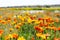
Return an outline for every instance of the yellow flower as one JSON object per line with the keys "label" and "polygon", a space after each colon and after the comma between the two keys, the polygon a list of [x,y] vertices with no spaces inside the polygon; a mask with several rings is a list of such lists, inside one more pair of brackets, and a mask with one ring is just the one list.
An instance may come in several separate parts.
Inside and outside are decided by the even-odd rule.
{"label": "yellow flower", "polygon": [[34,18],[36,18],[36,15],[33,15]]}
{"label": "yellow flower", "polygon": [[11,33],[10,35],[9,33],[9,38],[13,38]]}
{"label": "yellow flower", "polygon": [[18,39],[16,40],[24,40],[26,39],[22,36],[23,37],[18,37]]}
{"label": "yellow flower", "polygon": [[27,19],[26,15],[25,17],[24,15],[24,19]]}
{"label": "yellow flower", "polygon": [[37,20],[35,20],[35,24],[38,24],[44,21],[41,20],[39,21]]}
{"label": "yellow flower", "polygon": [[15,25],[16,30],[17,29],[20,29],[20,26],[19,25]]}
{"label": "yellow flower", "polygon": [[42,37],[40,38],[46,39],[46,35],[41,33],[37,33],[36,36],[38,37]]}
{"label": "yellow flower", "polygon": [[46,35],[42,34],[41,37],[41,38],[46,39]]}
{"label": "yellow flower", "polygon": [[32,23],[32,20],[30,18],[26,21],[28,21],[28,23]]}
{"label": "yellow flower", "polygon": [[19,23],[16,25],[22,26],[23,25],[22,21],[21,23]]}
{"label": "yellow flower", "polygon": [[36,36],[39,37],[43,34],[41,33],[36,33]]}
{"label": "yellow flower", "polygon": [[12,25],[17,23],[15,22],[11,22]]}
{"label": "yellow flower", "polygon": [[22,18],[22,16],[20,15],[16,16],[19,18]]}
{"label": "yellow flower", "polygon": [[31,21],[35,23],[33,24],[39,24],[39,23],[44,21],[41,20],[39,21],[35,19]]}
{"label": "yellow flower", "polygon": [[14,30],[13,28],[9,28],[10,32]]}
{"label": "yellow flower", "polygon": [[36,19],[35,24],[38,24],[41,23],[37,20]]}
{"label": "yellow flower", "polygon": [[20,15],[16,16],[22,21],[24,22],[24,17],[23,17]]}
{"label": "yellow flower", "polygon": [[20,19],[23,23],[24,22],[24,18],[23,17]]}
{"label": "yellow flower", "polygon": [[5,36],[5,40],[8,40],[10,37],[9,36]]}

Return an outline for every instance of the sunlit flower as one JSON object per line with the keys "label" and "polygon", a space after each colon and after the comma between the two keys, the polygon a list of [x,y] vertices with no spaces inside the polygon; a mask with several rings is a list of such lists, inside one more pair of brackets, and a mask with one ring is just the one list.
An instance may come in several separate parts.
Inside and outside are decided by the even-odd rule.
{"label": "sunlit flower", "polygon": [[2,35],[4,31],[2,30],[0,30],[0,37]]}
{"label": "sunlit flower", "polygon": [[18,15],[18,17],[20,20],[24,22],[24,17],[23,17],[20,15]]}
{"label": "sunlit flower", "polygon": [[10,37],[9,36],[5,36],[5,40],[9,40]]}
{"label": "sunlit flower", "polygon": [[52,20],[49,18],[45,20],[47,21],[45,22],[50,22]]}
{"label": "sunlit flower", "polygon": [[[30,11],[30,10],[25,11],[26,8],[7,8],[9,11],[6,10],[6,9],[2,8],[3,9],[7,11],[1,11],[1,13],[0,13],[0,38],[1,40],[40,40],[40,38],[43,38],[41,40],[46,40],[47,39],[47,40],[60,40],[60,37],[59,37],[60,35],[59,35],[59,32],[60,32],[60,25],[59,25],[60,24],[60,18],[59,17],[60,17],[60,14],[59,13],[55,13],[51,11],[48,11],[48,10],[46,11],[45,10],[40,10],[36,12],[36,11]],[[16,9],[19,9],[20,10],[20,9],[25,9],[21,11],[18,11]],[[16,10],[16,14],[14,10]],[[30,8],[27,8],[27,9],[30,9]],[[12,13],[11,11],[13,11]],[[34,8],[31,8],[34,9]],[[43,8],[43,9],[45,9]],[[12,10],[10,11],[10,10]],[[54,14],[56,14],[54,15]],[[30,32],[28,33],[28,32]],[[23,36],[25,36],[23,37]],[[24,37],[26,37],[24,38]],[[1,8],[0,8],[1,9]],[[56,16],[55,16],[56,15]],[[56,38],[55,37],[56,37]],[[25,39],[26,38],[26,39]]]}
{"label": "sunlit flower", "polygon": [[10,37],[8,38],[13,38],[12,34],[7,35]]}
{"label": "sunlit flower", "polygon": [[39,37],[43,34],[41,33],[36,33],[36,36]]}
{"label": "sunlit flower", "polygon": [[16,24],[16,22],[11,22],[12,25]]}
{"label": "sunlit flower", "polygon": [[40,22],[39,26],[43,27],[44,26],[43,22]]}
{"label": "sunlit flower", "polygon": [[36,18],[38,16],[34,15],[33,14],[33,18]]}
{"label": "sunlit flower", "polygon": [[9,28],[10,32],[13,31],[13,28]]}
{"label": "sunlit flower", "polygon": [[35,20],[31,20],[34,21],[34,24],[38,24],[42,21]]}
{"label": "sunlit flower", "polygon": [[14,33],[13,35],[12,33],[13,38],[17,39],[18,38],[18,34]]}
{"label": "sunlit flower", "polygon": [[16,25],[22,26],[23,24],[24,23],[19,23]]}
{"label": "sunlit flower", "polygon": [[40,38],[46,39],[46,35],[41,33],[36,33],[37,38],[38,37],[42,37]]}
{"label": "sunlit flower", "polygon": [[20,29],[20,26],[18,25],[15,26],[16,29]]}
{"label": "sunlit flower", "polygon": [[32,23],[32,20],[30,18],[26,21],[29,23]]}
{"label": "sunlit flower", "polygon": [[4,20],[1,21],[2,24],[6,24],[6,21]]}
{"label": "sunlit flower", "polygon": [[17,22],[17,18],[14,18],[14,22]]}
{"label": "sunlit flower", "polygon": [[55,32],[57,29],[56,27],[51,27],[51,30],[52,28]]}
{"label": "sunlit flower", "polygon": [[18,39],[16,40],[24,40],[26,39],[22,36],[23,37],[18,37]]}

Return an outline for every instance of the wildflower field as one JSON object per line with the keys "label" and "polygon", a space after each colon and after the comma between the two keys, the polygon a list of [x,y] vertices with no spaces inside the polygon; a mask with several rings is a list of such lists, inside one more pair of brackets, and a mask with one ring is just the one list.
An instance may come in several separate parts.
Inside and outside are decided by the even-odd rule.
{"label": "wildflower field", "polygon": [[55,11],[57,10],[34,10],[36,11],[32,10],[14,10],[13,8],[9,9],[1,9],[0,7],[0,40],[60,40],[60,10]]}

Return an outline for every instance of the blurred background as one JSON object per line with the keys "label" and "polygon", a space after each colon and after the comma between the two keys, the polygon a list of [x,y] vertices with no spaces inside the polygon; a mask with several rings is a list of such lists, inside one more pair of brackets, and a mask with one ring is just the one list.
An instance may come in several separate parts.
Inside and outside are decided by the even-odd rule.
{"label": "blurred background", "polygon": [[0,7],[4,7],[11,6],[25,6],[32,5],[30,6],[35,5],[59,5],[60,4],[60,0],[0,0]]}

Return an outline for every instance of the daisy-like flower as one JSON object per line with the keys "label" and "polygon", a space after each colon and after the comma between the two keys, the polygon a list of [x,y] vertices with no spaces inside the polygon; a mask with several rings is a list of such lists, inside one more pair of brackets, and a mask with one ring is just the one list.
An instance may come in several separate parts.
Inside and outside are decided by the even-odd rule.
{"label": "daisy-like flower", "polygon": [[20,29],[20,26],[18,25],[15,26],[16,29]]}
{"label": "daisy-like flower", "polygon": [[23,36],[22,37],[18,37],[18,39],[16,40],[26,40]]}
{"label": "daisy-like flower", "polygon": [[9,34],[8,36],[9,38],[13,38],[12,34]]}
{"label": "daisy-like flower", "polygon": [[40,32],[43,32],[44,31],[42,27],[36,26],[34,26],[34,29]]}
{"label": "daisy-like flower", "polygon": [[14,30],[13,28],[9,28],[9,30],[10,32]]}
{"label": "daisy-like flower", "polygon": [[2,24],[6,24],[7,22],[4,20],[1,21]]}
{"label": "daisy-like flower", "polygon": [[40,38],[46,39],[46,35],[41,33],[36,33],[37,38],[38,37],[42,37]]}
{"label": "daisy-like flower", "polygon": [[14,33],[12,34],[13,38],[17,39],[18,38],[18,34]]}
{"label": "daisy-like flower", "polygon": [[9,36],[5,36],[5,40],[8,40],[10,37]]}
{"label": "daisy-like flower", "polygon": [[32,23],[32,20],[30,18],[26,21],[29,23]]}

